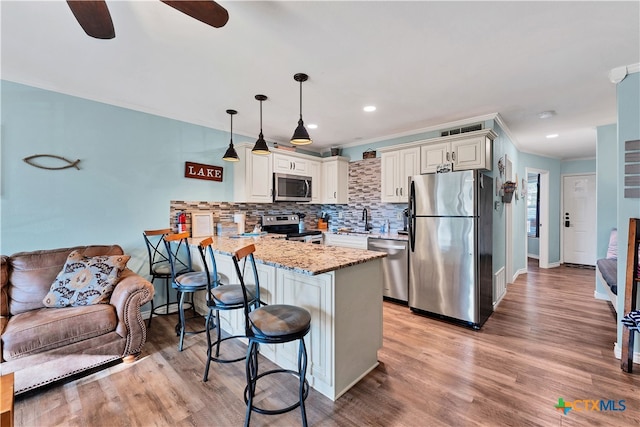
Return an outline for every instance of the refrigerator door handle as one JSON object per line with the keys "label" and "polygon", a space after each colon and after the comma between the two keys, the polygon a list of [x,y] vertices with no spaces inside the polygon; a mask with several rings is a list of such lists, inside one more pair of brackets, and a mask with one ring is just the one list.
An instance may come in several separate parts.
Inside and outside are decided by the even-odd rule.
{"label": "refrigerator door handle", "polygon": [[413,181],[411,181],[410,186],[410,194],[408,206],[409,213],[408,230],[411,251],[414,252],[415,246],[415,235],[416,217],[414,209],[415,205],[415,185]]}

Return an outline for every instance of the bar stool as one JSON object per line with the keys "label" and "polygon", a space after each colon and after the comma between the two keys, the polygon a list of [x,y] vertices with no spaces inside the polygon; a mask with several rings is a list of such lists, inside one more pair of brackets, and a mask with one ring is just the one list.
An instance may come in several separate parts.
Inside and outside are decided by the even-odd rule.
{"label": "bar stool", "polygon": [[[192,266],[191,254],[188,242],[189,232],[169,234],[163,237],[170,265],[172,283],[172,287],[177,290],[179,298],[178,306],[179,322],[176,328],[176,333],[180,336],[178,350],[182,352],[183,346],[184,336],[206,332],[206,329],[190,331],[186,331],[185,305],[185,303],[190,304],[190,308],[193,309],[194,315],[190,319],[198,317],[193,300],[194,293],[200,291],[206,291],[208,281],[207,276],[208,272],[202,271],[193,271]],[[190,301],[186,301],[187,295],[190,295]]]}
{"label": "bar stool", "polygon": [[[310,330],[311,315],[306,309],[290,305],[265,305],[250,311],[247,287],[239,264],[240,260],[249,259],[257,289],[259,289],[259,280],[254,257],[255,245],[251,244],[236,251],[232,257],[236,271],[243,290],[246,334],[249,341],[246,359],[246,369],[247,385],[244,391],[244,400],[247,405],[245,420],[245,427],[249,427],[251,413],[255,412],[268,415],[273,415],[285,413],[300,407],[303,426],[307,427],[307,421],[304,401],[308,397],[309,385],[306,379],[307,356],[304,338]],[[267,376],[280,373],[289,373],[299,378],[298,401],[284,408],[278,409],[267,409],[254,406],[254,400],[257,381]],[[259,344],[282,344],[299,340],[297,371],[282,369],[275,369],[259,373],[258,358],[258,352]]]}
{"label": "bar stool", "polygon": [[[232,359],[226,359],[220,358],[220,344],[226,340],[238,338],[246,338],[246,335],[234,335],[223,338],[220,323],[220,311],[235,310],[244,309],[244,304],[243,289],[241,285],[227,284],[221,284],[212,247],[213,239],[210,237],[201,241],[198,247],[207,276],[207,288],[206,301],[209,308],[206,323],[207,349],[207,360],[203,378],[203,382],[207,382],[210,365],[212,361],[219,363],[231,363],[240,361],[245,359],[244,356]],[[252,285],[246,285],[248,306],[258,307],[259,299],[259,287]],[[216,341],[212,342],[210,332],[212,325],[215,325],[217,332],[217,337]],[[208,267],[207,256],[207,252],[209,254],[211,269]],[[215,355],[212,355],[214,345],[215,347]],[[215,317],[215,323],[212,321]]]}
{"label": "bar stool", "polygon": [[[164,247],[163,240],[164,235],[170,234],[172,229],[147,230],[143,231],[143,235],[148,252],[149,260],[149,273],[151,277],[151,282],[153,285],[155,278],[164,279],[165,283],[165,303],[154,308],[154,299],[151,300],[151,310],[147,326],[150,328],[153,315],[165,315],[172,314],[169,310],[170,303],[169,300],[169,282],[171,278],[171,271],[168,257],[163,252]],[[164,307],[164,313],[157,312]]]}

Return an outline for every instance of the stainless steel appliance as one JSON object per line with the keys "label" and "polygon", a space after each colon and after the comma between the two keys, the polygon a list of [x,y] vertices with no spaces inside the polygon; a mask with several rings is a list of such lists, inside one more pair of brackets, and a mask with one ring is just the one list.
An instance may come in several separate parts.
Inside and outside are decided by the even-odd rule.
{"label": "stainless steel appliance", "polygon": [[307,176],[302,176],[279,173],[273,173],[273,202],[284,201],[307,202],[311,201],[312,191],[312,178]]}
{"label": "stainless steel appliance", "polygon": [[263,215],[261,218],[262,230],[271,233],[282,234],[286,236],[286,240],[299,241],[318,244],[322,243],[322,232],[318,230],[300,231],[300,217],[296,214],[291,214],[287,215]]}
{"label": "stainless steel appliance", "polygon": [[405,208],[402,213],[403,225],[403,229],[401,230],[397,230],[398,234],[404,234],[404,235],[408,234],[408,217],[409,213],[408,212],[408,208]]}
{"label": "stainless steel appliance", "polygon": [[388,299],[406,304],[408,300],[408,257],[409,245],[408,241],[377,238],[368,238],[368,250],[384,252],[388,255],[382,259],[383,279],[383,296]]}
{"label": "stainless steel appliance", "polygon": [[492,178],[478,171],[462,171],[445,173],[418,175],[409,178],[410,193],[409,202],[409,305],[412,311],[441,316],[460,321],[479,329],[492,312],[493,275],[492,270],[492,213],[493,189]]}

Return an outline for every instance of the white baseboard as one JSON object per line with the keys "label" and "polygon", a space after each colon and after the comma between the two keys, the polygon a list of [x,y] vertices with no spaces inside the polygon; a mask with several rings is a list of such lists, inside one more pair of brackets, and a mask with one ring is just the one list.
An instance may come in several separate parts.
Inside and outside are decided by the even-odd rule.
{"label": "white baseboard", "polygon": [[609,301],[609,297],[608,294],[599,292],[596,290],[594,290],[594,298],[597,299],[602,300]]}
{"label": "white baseboard", "polygon": [[549,263],[547,268],[555,268],[560,267],[561,263],[559,262],[555,262],[553,263]]}
{"label": "white baseboard", "polygon": [[528,273],[527,272],[527,268],[523,268],[516,271],[511,281],[512,282],[507,283],[508,286],[510,283],[514,283],[519,276],[519,275]]}
{"label": "white baseboard", "polygon": [[[614,346],[614,354],[616,358],[617,359],[621,359],[621,348],[618,344],[617,341]],[[633,360],[634,364],[640,364],[640,353],[634,351]]]}
{"label": "white baseboard", "polygon": [[539,259],[539,255],[535,254],[527,254],[527,256],[528,258]]}
{"label": "white baseboard", "polygon": [[495,311],[497,307],[498,307],[500,303],[503,299],[506,294],[506,291],[493,305],[493,310]]}

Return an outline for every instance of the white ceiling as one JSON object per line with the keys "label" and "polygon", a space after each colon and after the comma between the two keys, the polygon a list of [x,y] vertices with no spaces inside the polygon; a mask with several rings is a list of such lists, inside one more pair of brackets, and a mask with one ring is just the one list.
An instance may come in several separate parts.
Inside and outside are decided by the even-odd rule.
{"label": "white ceiling", "polygon": [[[229,22],[223,28],[211,28],[157,1],[107,1],[116,31],[115,40],[93,40],[83,32],[64,1],[0,1],[2,47],[1,78],[222,130],[230,128],[226,109],[236,109],[234,133],[257,136],[259,129],[259,103],[253,97],[260,93],[270,97],[263,105],[263,130],[267,141],[289,142],[299,116],[299,85],[292,76],[299,71],[311,76],[303,86],[303,115],[306,124],[317,123],[319,128],[309,131],[315,143],[309,147],[319,151],[331,146],[358,145],[442,124],[499,112],[519,150],[562,159],[595,157],[596,126],[616,123],[615,86],[607,77],[612,68],[640,63],[640,2],[479,2],[432,2],[218,1],[229,11]],[[536,115],[545,110],[555,110],[558,115],[543,121]],[[375,113],[364,113],[361,108],[371,103],[379,107]],[[560,137],[548,141],[544,136],[556,132]]]}

